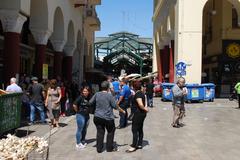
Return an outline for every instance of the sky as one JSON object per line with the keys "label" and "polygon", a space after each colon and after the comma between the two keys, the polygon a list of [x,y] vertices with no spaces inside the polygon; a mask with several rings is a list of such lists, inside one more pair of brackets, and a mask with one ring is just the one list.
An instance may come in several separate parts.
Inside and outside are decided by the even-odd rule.
{"label": "sky", "polygon": [[100,17],[101,25],[101,30],[96,32],[96,37],[102,37],[107,36],[112,33],[123,31],[126,31],[134,33],[138,35],[140,35],[140,37],[147,37],[151,38],[153,34],[153,27],[151,19],[152,19],[153,13],[153,0],[102,0],[102,4],[98,6],[97,7],[97,12],[99,19]]}

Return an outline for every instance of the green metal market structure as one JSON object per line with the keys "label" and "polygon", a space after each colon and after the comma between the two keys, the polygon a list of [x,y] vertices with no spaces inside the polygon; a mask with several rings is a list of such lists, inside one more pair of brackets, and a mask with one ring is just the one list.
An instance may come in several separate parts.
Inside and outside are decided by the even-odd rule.
{"label": "green metal market structure", "polygon": [[97,37],[94,44],[95,50],[95,55],[96,59],[95,60],[96,68],[100,68],[104,70],[104,72],[111,73],[119,74],[123,68],[128,74],[133,73],[139,73],[142,75],[146,74],[152,71],[152,58],[153,46],[151,38],[140,38],[139,35],[127,32],[117,32],[119,33],[110,34],[109,37]]}

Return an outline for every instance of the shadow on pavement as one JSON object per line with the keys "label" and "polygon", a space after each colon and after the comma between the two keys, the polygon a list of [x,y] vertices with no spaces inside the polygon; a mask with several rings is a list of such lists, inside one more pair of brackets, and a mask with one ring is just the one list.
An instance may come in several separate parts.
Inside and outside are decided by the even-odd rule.
{"label": "shadow on pavement", "polygon": [[59,123],[59,126],[61,127],[65,127],[69,124],[63,123]]}
{"label": "shadow on pavement", "polygon": [[143,139],[143,143],[142,147],[144,147],[150,145],[149,142],[150,141],[144,140]]}
{"label": "shadow on pavement", "polygon": [[91,138],[93,139],[86,139],[86,143],[89,144],[90,144],[96,141],[96,138]]}
{"label": "shadow on pavement", "polygon": [[20,138],[25,137],[35,132],[36,131],[29,130],[17,129],[15,135],[15,136],[20,137]]}

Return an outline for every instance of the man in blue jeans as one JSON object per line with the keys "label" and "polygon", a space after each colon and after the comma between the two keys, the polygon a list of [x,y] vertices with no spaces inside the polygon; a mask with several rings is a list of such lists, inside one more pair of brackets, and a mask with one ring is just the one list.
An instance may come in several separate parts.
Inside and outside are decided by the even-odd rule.
{"label": "man in blue jeans", "polygon": [[42,123],[44,124],[45,122],[44,103],[44,97],[43,99],[44,92],[44,88],[42,84],[38,83],[38,78],[36,77],[34,77],[30,80],[32,80],[32,84],[29,88],[28,91],[30,95],[30,125],[34,123],[35,119],[35,112],[36,108],[38,110],[40,114],[41,122]]}
{"label": "man in blue jeans", "polygon": [[120,83],[122,87],[121,92],[120,90],[120,95],[119,99],[117,103],[120,107],[121,108],[125,111],[126,114],[124,114],[121,112],[119,112],[120,118],[120,123],[118,127],[116,128],[118,129],[125,128],[127,125],[127,118],[128,116],[127,109],[129,106],[129,97],[131,96],[131,92],[130,88],[127,84],[127,80],[126,79],[122,79]]}

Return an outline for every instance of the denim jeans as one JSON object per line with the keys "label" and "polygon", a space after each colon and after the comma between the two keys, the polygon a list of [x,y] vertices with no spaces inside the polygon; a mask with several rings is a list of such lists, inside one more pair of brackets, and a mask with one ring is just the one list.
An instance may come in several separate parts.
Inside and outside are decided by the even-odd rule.
{"label": "denim jeans", "polygon": [[35,120],[35,110],[37,109],[39,111],[41,120],[42,123],[46,121],[45,120],[44,105],[41,103],[30,103],[30,122],[34,122]]}
{"label": "denim jeans", "polygon": [[127,113],[125,114],[124,114],[121,112],[119,112],[120,117],[119,124],[120,127],[126,127],[127,125],[128,118],[127,120],[128,116],[128,114],[127,109],[129,105],[128,100],[124,100],[124,102],[120,103],[120,107]]}
{"label": "denim jeans", "polygon": [[77,144],[82,143],[84,144],[85,143],[85,139],[87,131],[88,124],[89,118],[86,117],[80,114],[76,114],[77,129],[76,136],[76,140]]}
{"label": "denim jeans", "polygon": [[153,95],[147,95],[147,103],[148,107],[152,107],[153,105]]}

